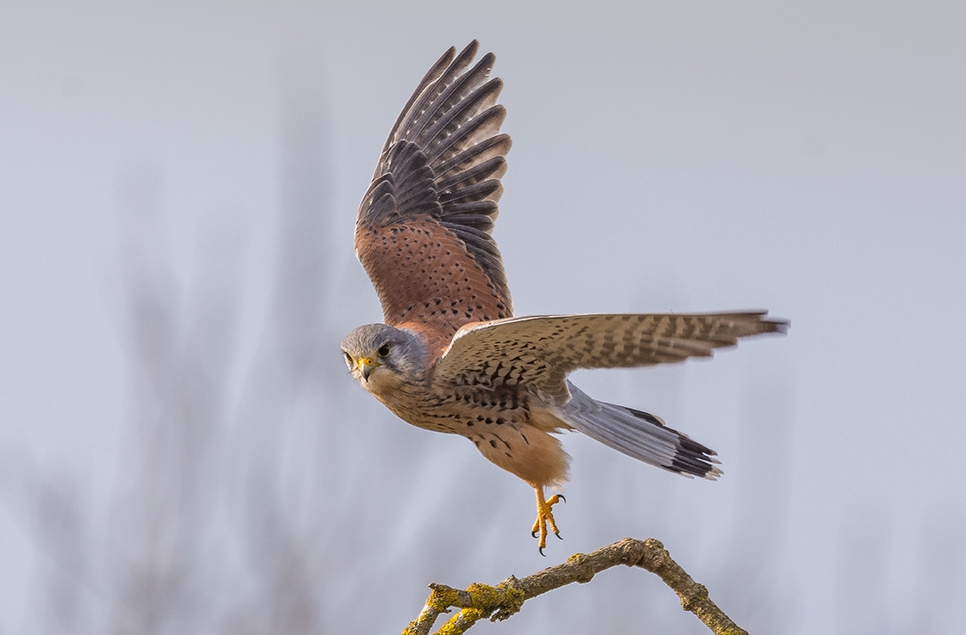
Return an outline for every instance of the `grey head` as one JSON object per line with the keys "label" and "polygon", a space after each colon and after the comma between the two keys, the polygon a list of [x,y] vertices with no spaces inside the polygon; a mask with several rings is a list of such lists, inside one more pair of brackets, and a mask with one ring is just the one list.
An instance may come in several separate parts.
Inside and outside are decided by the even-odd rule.
{"label": "grey head", "polygon": [[412,330],[400,329],[384,324],[368,324],[357,328],[345,337],[341,345],[345,361],[351,373],[363,388],[379,397],[391,397],[392,393],[406,385],[423,382],[425,378],[426,349],[420,337]]}

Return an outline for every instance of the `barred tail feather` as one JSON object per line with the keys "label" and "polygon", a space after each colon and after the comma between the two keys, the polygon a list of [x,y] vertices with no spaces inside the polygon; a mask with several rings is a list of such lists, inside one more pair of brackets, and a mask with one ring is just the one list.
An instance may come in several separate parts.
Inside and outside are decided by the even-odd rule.
{"label": "barred tail feather", "polygon": [[634,409],[595,400],[568,382],[572,397],[568,403],[555,409],[555,415],[573,428],[610,447],[639,460],[689,477],[696,476],[713,480],[722,473],[714,456],[716,452],[692,440],[684,434],[668,427],[657,417]]}

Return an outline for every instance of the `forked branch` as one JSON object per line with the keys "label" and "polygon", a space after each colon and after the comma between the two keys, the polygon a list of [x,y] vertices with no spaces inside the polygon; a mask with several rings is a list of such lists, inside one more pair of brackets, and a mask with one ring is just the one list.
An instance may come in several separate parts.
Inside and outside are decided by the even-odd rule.
{"label": "forked branch", "polygon": [[715,635],[747,635],[747,631],[739,627],[711,601],[705,587],[697,583],[673,560],[660,542],[654,539],[640,540],[626,538],[588,554],[575,554],[563,563],[543,570],[519,580],[512,576],[494,586],[471,584],[465,591],[437,584],[430,584],[432,591],[419,617],[403,631],[403,635],[428,635],[439,615],[454,607],[461,610],[436,631],[436,635],[457,635],[463,633],[481,619],[487,618],[493,621],[504,620],[520,610],[526,600],[573,582],[587,583],[601,571],[617,565],[637,566],[656,574],[679,596],[683,608],[694,613]]}

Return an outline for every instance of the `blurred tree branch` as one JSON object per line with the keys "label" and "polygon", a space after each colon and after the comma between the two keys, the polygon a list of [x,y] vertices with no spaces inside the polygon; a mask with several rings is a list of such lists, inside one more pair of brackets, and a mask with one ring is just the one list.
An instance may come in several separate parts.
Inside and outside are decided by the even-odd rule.
{"label": "blurred tree branch", "polygon": [[493,621],[504,620],[520,610],[526,600],[573,582],[587,583],[599,572],[617,565],[637,566],[656,574],[679,596],[683,608],[694,613],[716,635],[747,635],[747,631],[739,627],[712,602],[705,587],[697,583],[672,559],[662,543],[655,539],[640,540],[627,538],[587,554],[574,554],[566,562],[543,570],[519,580],[512,576],[494,586],[471,584],[465,591],[434,583],[430,585],[432,591],[419,617],[403,631],[403,635],[427,635],[440,614],[455,608],[462,609],[436,631],[437,635],[457,635],[463,633],[481,619],[488,618]]}

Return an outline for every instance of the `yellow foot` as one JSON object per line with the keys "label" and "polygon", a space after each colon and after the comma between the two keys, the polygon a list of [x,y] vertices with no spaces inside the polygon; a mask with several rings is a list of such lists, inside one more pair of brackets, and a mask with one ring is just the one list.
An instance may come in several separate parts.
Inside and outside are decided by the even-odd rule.
{"label": "yellow foot", "polygon": [[552,506],[560,501],[567,501],[562,495],[554,495],[548,499],[544,498],[543,487],[535,487],[537,507],[537,517],[530,534],[535,538],[539,537],[538,549],[541,555],[545,555],[543,552],[546,546],[546,540],[548,533],[548,524],[551,531],[560,539],[560,535],[556,526],[552,511]]}

